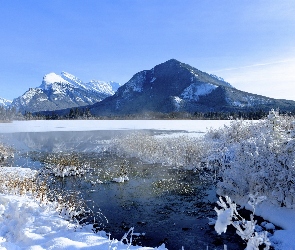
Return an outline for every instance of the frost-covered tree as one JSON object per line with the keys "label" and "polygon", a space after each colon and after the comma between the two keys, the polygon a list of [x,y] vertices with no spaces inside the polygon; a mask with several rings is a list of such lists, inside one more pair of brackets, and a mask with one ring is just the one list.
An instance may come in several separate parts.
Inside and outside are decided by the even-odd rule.
{"label": "frost-covered tree", "polygon": [[293,117],[281,116],[275,111],[271,110],[267,118],[258,122],[233,121],[230,126],[222,129],[209,132],[207,136],[207,140],[214,140],[214,149],[209,159],[209,167],[218,167],[221,180],[217,185],[219,195],[228,195],[232,197],[238,197],[245,196],[249,193],[258,193],[270,197],[270,201],[278,205],[293,208],[295,207],[295,121]]}

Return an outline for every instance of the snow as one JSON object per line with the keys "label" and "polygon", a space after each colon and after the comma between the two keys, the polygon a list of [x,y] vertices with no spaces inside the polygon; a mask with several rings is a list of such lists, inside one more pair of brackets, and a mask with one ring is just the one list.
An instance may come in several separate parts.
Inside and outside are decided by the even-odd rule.
{"label": "snow", "polygon": [[48,98],[39,98],[38,100],[39,102],[48,101]]}
{"label": "snow", "polygon": [[126,176],[122,176],[115,178],[112,179],[113,182],[122,183],[126,181],[129,181],[129,177],[125,175]]}
{"label": "snow", "polygon": [[[149,250],[155,248],[133,246],[125,244],[118,240],[109,239],[105,232],[93,233],[90,226],[80,227],[63,217],[56,211],[53,203],[42,204],[29,195],[25,196],[21,196],[0,194],[0,249],[21,249],[25,250],[34,249],[93,249],[97,250],[114,249],[119,250],[128,249]],[[23,132],[60,131],[76,131],[122,129],[154,129],[198,131],[203,131],[210,125],[217,128],[230,121],[216,121],[212,123],[207,121],[150,121],[152,120],[109,121],[105,120],[101,121],[71,121],[65,120],[63,121],[15,121],[11,123],[0,123],[0,133]],[[1,168],[2,174],[17,178],[24,177],[31,177],[36,173],[30,169],[20,168]],[[113,181],[121,182],[129,180],[127,176],[120,176]],[[166,249],[164,245],[154,249]]]}
{"label": "snow", "polygon": [[61,71],[61,77],[65,80],[70,83],[74,86],[79,88],[83,87],[81,88],[85,88],[85,87],[82,81],[78,78],[73,75],[63,71],[62,73]]}
{"label": "snow", "polygon": [[[256,211],[255,209],[255,214],[261,216],[265,219],[270,221],[276,225],[282,227],[284,230],[275,231],[272,241],[281,242],[279,248],[280,249],[295,249],[295,243],[294,239],[295,235],[295,213],[294,209],[290,209],[283,207],[279,207],[275,206],[269,202],[265,201],[257,206]],[[271,223],[267,223],[263,227],[272,229]]]}
{"label": "snow", "polygon": [[[43,204],[35,200],[29,196],[21,196],[0,194],[0,250],[20,249],[25,250],[34,249],[38,250],[77,249],[99,250],[114,249],[121,250],[125,249],[136,250],[147,250],[155,248],[132,246],[127,245],[117,240],[109,239],[105,232],[101,232],[94,234],[90,225],[81,227],[67,220],[55,210],[53,203]],[[158,249],[166,249],[162,244]]]}
{"label": "snow", "polygon": [[1,175],[10,176],[16,179],[20,179],[21,180],[25,178],[33,178],[37,173],[37,171],[36,170],[32,170],[29,168],[11,167],[1,167],[0,169],[0,173]]}
{"label": "snow", "polygon": [[231,208],[228,208],[224,210],[216,210],[218,218],[215,225],[215,229],[218,234],[225,233],[227,229],[227,226],[231,224],[232,210]]}
{"label": "snow", "polygon": [[19,98],[21,104],[24,105],[28,104],[31,100],[36,94],[39,94],[43,92],[43,90],[39,88],[31,88],[27,91],[20,97]]}
{"label": "snow", "polygon": [[111,84],[115,84],[113,85],[116,86],[116,84],[112,82],[106,82],[102,81],[92,80],[88,83],[83,83],[83,81],[71,74],[63,71],[62,73],[61,71],[61,76],[54,73],[47,74],[43,79],[43,82],[40,88],[47,90],[51,87],[55,92],[56,93],[60,93],[64,87],[63,85],[67,85],[68,87],[75,88],[81,88],[88,91],[93,91],[101,93],[105,93],[109,95],[113,95],[115,93]]}
{"label": "snow", "polygon": [[[295,213],[294,209],[290,209],[285,207],[280,207],[276,206],[267,200],[266,200],[256,205],[255,210],[255,215],[263,217],[266,220],[270,221],[271,223],[264,222],[260,224],[263,228],[273,230],[275,225],[280,227],[284,230],[276,230],[273,236],[269,238],[275,245],[275,249],[287,250],[288,249],[295,249],[295,243],[294,239],[295,233]],[[252,210],[250,205],[243,199],[235,198],[235,202],[241,206],[249,210]]]}
{"label": "snow", "polygon": [[174,105],[177,111],[178,110],[179,110],[181,106],[181,104],[183,100],[177,96],[174,96],[173,99]]}
{"label": "snow", "polygon": [[[84,83],[78,78],[66,72],[62,72],[60,76],[59,74],[53,73],[46,74],[43,78],[42,84],[36,88],[31,88],[27,91],[21,96],[14,99],[13,104],[16,108],[23,112],[28,109],[26,106],[29,105],[37,107],[36,104],[36,100],[44,104],[41,105],[45,105],[44,102],[52,102],[49,100],[58,100],[62,102],[64,100],[69,103],[84,102],[87,104],[95,103],[96,102],[101,101],[102,98],[113,95],[120,85],[119,83],[111,82],[97,81],[93,80],[88,83]],[[82,90],[84,96],[80,96],[80,99],[74,100],[75,96],[80,95]],[[72,92],[72,97],[68,96],[68,92]],[[2,100],[0,97],[0,105]],[[61,105],[56,103],[53,105]],[[65,103],[60,104],[65,106]],[[39,100],[35,99],[39,97]],[[34,111],[38,111],[38,108]]]}
{"label": "snow", "polygon": [[0,97],[0,106],[2,106],[7,107],[11,105],[12,101],[5,99]]}
{"label": "snow", "polygon": [[206,95],[210,93],[215,89],[217,88],[217,86],[209,83],[205,83],[201,84],[197,83],[194,83],[185,89],[181,95],[182,98],[185,99],[198,101],[200,96],[202,96]]}
{"label": "snow", "polygon": [[121,84],[113,81],[109,81],[111,82],[108,82],[111,86],[114,92],[115,92],[119,89],[118,88],[122,86]]}
{"label": "snow", "polygon": [[89,121],[81,120],[41,120],[37,121],[14,121],[11,123],[0,123],[0,133],[30,132],[37,132],[60,131],[84,131],[107,130],[132,130],[147,129],[184,131],[193,132],[206,132],[207,129],[212,128],[216,129],[225,125],[229,125],[231,121],[227,120],[216,120],[212,121],[206,120],[87,120]]}
{"label": "snow", "polygon": [[142,92],[143,90],[143,85],[146,79],[146,71],[142,71],[144,72],[140,72],[133,76],[132,79],[128,81],[125,85],[126,87],[123,93],[123,96],[128,99],[130,92]]}
{"label": "snow", "polygon": [[153,83],[156,79],[156,77],[153,77],[150,82]]}
{"label": "snow", "polygon": [[61,71],[61,77],[65,80],[71,84],[75,87],[85,89],[89,91],[93,91],[101,93],[104,93],[109,95],[113,95],[120,85],[119,83],[112,82],[108,82],[95,80],[91,80],[91,81],[87,83],[83,83],[83,81],[71,74],[63,71],[62,73]]}
{"label": "snow", "polygon": [[99,81],[95,80],[92,80],[88,83],[84,85],[87,87],[87,88],[97,92],[109,94],[107,95],[112,95],[116,92],[113,89],[112,85],[108,82]]}
{"label": "snow", "polygon": [[80,100],[82,103],[83,100],[79,97],[74,98],[77,99],[75,100],[79,102]]}
{"label": "snow", "polygon": [[273,230],[273,224],[283,228],[283,230],[276,230],[273,235],[269,237],[276,249],[295,249],[295,243],[294,239],[295,231],[294,178],[294,160],[295,154],[294,147],[295,143],[294,130],[294,117],[280,116],[277,111],[272,110],[266,119],[261,120],[254,124],[246,124],[242,121],[235,121],[228,127],[219,131],[212,131],[211,135],[218,143],[215,153],[211,157],[215,162],[220,156],[222,168],[220,170],[222,181],[217,184],[217,193],[220,195],[228,195],[238,204],[252,210],[251,206],[247,205],[248,195],[251,194],[266,196],[266,200],[255,206],[255,214],[261,216],[271,223],[264,223],[259,226]]}
{"label": "snow", "polygon": [[[57,204],[53,202],[41,202],[29,194],[21,196],[9,194],[0,194],[0,250],[22,249],[23,250],[36,249],[40,250],[45,249],[88,249],[99,250],[112,249],[121,250],[125,249],[136,250],[166,249],[164,245],[157,248],[142,247],[129,245],[125,242],[110,238],[104,231],[93,233],[91,225],[84,226],[80,226],[67,218],[57,210]],[[26,168],[8,168],[0,168],[2,175],[8,175],[12,178],[18,179],[31,178],[36,174],[36,171]],[[128,235],[124,235],[124,240],[128,239]],[[140,233],[135,233],[132,235],[137,235]]]}
{"label": "snow", "polygon": [[213,74],[210,74],[210,76],[220,81],[222,81],[224,86],[231,87],[232,89],[232,86],[221,77],[219,77]]}
{"label": "snow", "polygon": [[42,85],[40,87],[46,90],[50,87],[50,85],[54,84],[55,83],[64,83],[68,84],[68,82],[63,78],[59,75],[56,75],[58,74],[51,72],[53,73],[46,74],[43,79]]}

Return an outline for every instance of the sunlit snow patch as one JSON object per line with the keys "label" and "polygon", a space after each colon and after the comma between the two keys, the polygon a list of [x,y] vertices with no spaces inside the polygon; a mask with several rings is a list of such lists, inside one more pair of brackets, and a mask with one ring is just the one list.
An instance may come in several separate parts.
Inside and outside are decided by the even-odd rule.
{"label": "sunlit snow patch", "polygon": [[194,83],[185,89],[181,95],[182,98],[185,99],[198,101],[200,96],[203,96],[209,94],[215,89],[217,88],[217,86],[209,83],[205,83],[201,84],[197,83]]}

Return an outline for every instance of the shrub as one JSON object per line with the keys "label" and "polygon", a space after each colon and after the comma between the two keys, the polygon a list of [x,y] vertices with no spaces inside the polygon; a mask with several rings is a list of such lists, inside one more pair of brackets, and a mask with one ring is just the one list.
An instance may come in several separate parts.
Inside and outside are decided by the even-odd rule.
{"label": "shrub", "polygon": [[241,197],[245,196],[249,193],[257,193],[267,196],[273,203],[290,208],[295,208],[295,127],[294,118],[278,115],[276,111],[271,111],[267,118],[258,122],[252,123],[241,121],[233,121],[229,127],[210,132],[205,136],[206,140],[215,140],[214,147],[215,149],[209,158],[209,164],[213,167],[218,165],[218,170],[221,180],[217,185],[217,192],[221,195],[228,195],[232,197]]}

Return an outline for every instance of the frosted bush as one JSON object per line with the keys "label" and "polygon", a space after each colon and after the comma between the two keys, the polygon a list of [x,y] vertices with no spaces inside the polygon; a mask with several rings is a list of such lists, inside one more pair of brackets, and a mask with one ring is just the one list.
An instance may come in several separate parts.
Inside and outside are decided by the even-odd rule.
{"label": "frosted bush", "polygon": [[217,201],[218,205],[222,208],[221,209],[217,209],[215,206],[214,210],[216,211],[218,217],[215,223],[215,230],[218,234],[225,233],[228,225],[232,224],[232,218],[236,213],[237,215],[236,208],[236,204],[232,203],[229,197],[226,196],[226,201],[229,205],[228,207],[221,197],[219,197],[219,201]]}
{"label": "frosted bush", "polygon": [[[259,246],[264,245],[266,250],[269,249],[271,244],[267,236],[267,232],[265,231],[259,232],[255,232],[255,227],[257,222],[254,219],[253,214],[250,215],[250,221],[247,220],[240,216],[237,210],[235,203],[231,201],[230,197],[225,196],[225,201],[220,197],[217,203],[221,208],[219,209],[215,207],[215,211],[217,212],[217,219],[215,223],[215,230],[218,234],[225,233],[227,229],[227,226],[232,225],[237,229],[236,233],[244,240],[247,242],[246,250],[259,250]],[[250,203],[254,206],[253,208],[255,211],[255,206],[260,202],[266,198],[264,197],[258,197],[252,195]]]}
{"label": "frosted bush", "polygon": [[259,193],[268,197],[270,201],[278,205],[293,208],[295,207],[295,158],[294,117],[279,116],[277,112],[271,111],[268,118],[255,123],[251,123],[242,121],[233,121],[229,127],[209,132],[206,136],[206,140],[214,140],[214,150],[208,159],[209,165],[218,169],[221,180],[217,185],[218,189],[217,192],[221,195],[229,195],[232,197],[241,197],[245,196],[249,193]]}

